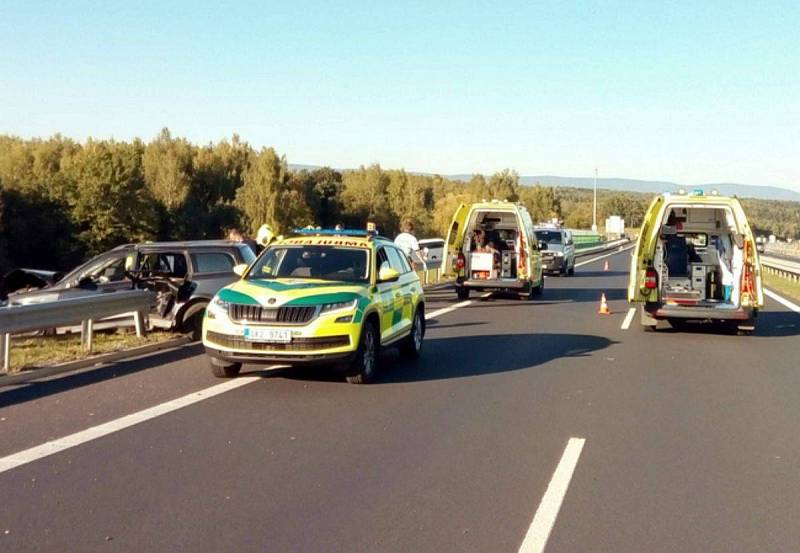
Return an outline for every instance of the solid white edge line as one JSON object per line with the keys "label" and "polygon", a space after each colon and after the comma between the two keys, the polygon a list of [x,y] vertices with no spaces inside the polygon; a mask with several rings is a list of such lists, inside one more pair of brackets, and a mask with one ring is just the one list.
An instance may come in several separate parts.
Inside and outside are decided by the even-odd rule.
{"label": "solid white edge line", "polygon": [[592,258],[575,264],[575,267],[580,267],[596,261],[600,260],[631,250],[634,246],[629,246],[621,250],[617,250],[613,252]]}
{"label": "solid white edge line", "polygon": [[800,306],[783,297],[771,290],[764,288],[764,294],[791,310],[795,312],[800,313]]}
{"label": "solid white edge line", "polygon": [[569,439],[558,465],[553,475],[546,491],[539,505],[526,535],[519,549],[519,553],[542,553],[546,545],[580,456],[586,439],[573,437]]}
{"label": "solid white edge line", "polygon": [[628,330],[630,326],[636,311],[636,308],[632,307],[628,311],[625,317],[621,326],[621,330]]}
{"label": "solid white edge line", "polygon": [[152,419],[246,385],[261,379],[260,376],[244,376],[200,390],[140,411],[83,430],[4,457],[0,458],[0,473],[7,471],[12,469],[119,431]]}

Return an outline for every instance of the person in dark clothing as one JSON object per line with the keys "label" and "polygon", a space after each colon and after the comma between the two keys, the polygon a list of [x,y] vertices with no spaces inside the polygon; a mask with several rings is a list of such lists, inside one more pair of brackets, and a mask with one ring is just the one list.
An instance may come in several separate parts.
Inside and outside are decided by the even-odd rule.
{"label": "person in dark clothing", "polygon": [[234,227],[234,228],[229,229],[227,239],[236,242],[244,243],[251,248],[254,254],[258,255],[259,251],[257,242],[254,240],[245,236],[239,228]]}

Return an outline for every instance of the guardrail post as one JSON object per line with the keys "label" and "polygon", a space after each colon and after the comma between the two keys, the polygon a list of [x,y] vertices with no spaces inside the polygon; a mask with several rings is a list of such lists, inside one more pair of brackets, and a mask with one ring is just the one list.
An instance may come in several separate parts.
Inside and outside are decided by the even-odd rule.
{"label": "guardrail post", "polygon": [[83,349],[86,353],[91,353],[93,346],[93,319],[88,319],[83,321],[82,320],[81,331],[81,341]]}
{"label": "guardrail post", "polygon": [[0,358],[2,362],[2,367],[3,371],[7,373],[10,369],[11,343],[11,333],[5,333],[0,335]]}
{"label": "guardrail post", "polygon": [[138,310],[134,315],[134,320],[136,332],[137,337],[142,338],[145,336],[144,312]]}

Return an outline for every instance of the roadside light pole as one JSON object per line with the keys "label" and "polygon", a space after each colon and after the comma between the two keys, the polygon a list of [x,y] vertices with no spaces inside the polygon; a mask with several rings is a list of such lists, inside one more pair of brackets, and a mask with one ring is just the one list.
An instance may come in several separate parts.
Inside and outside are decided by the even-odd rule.
{"label": "roadside light pole", "polygon": [[592,231],[597,232],[597,176],[598,172],[596,167],[595,169],[594,182],[593,208],[593,214]]}

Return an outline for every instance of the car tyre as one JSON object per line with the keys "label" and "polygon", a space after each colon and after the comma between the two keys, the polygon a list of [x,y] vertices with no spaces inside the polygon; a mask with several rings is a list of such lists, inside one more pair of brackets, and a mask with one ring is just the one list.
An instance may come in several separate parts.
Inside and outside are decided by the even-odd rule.
{"label": "car tyre", "polygon": [[240,372],[242,364],[240,363],[229,363],[221,360],[210,358],[209,365],[212,373],[215,377],[222,378],[229,378],[236,377]]}
{"label": "car tyre", "polygon": [[188,318],[184,319],[182,326],[184,333],[193,341],[198,341],[202,339],[202,331],[203,321],[205,314],[205,306],[200,311],[190,314]]}
{"label": "car tyre", "polygon": [[353,384],[367,384],[374,378],[378,360],[378,354],[380,338],[375,324],[371,322],[366,322],[363,326],[358,348],[357,352],[350,365],[348,373],[346,377],[347,382]]}
{"label": "car tyre", "polygon": [[399,348],[401,354],[404,358],[413,360],[418,358],[421,352],[425,331],[424,312],[421,306],[416,311],[414,317],[410,334],[403,342]]}

